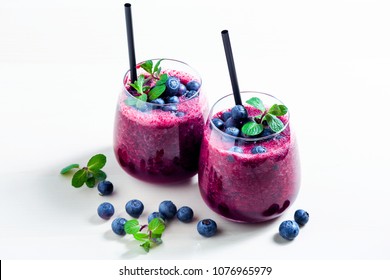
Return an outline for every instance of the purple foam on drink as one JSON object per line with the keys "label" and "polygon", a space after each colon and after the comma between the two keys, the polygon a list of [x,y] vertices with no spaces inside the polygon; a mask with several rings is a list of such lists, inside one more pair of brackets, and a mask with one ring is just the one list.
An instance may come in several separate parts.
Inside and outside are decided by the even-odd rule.
{"label": "purple foam on drink", "polygon": [[[201,93],[189,99],[184,96],[179,97],[180,102],[174,105],[178,108],[176,112],[164,111],[160,109],[148,110],[143,112],[132,106],[126,105],[125,100],[131,97],[126,87],[120,96],[115,126],[114,149],[118,161],[126,172],[142,180],[154,182],[171,182],[189,178],[197,173],[200,145],[203,133],[204,115],[208,108],[205,99]],[[164,70],[163,73],[179,78],[181,83],[185,84],[196,78],[184,71],[170,70]],[[160,108],[157,104],[145,103],[154,108]],[[126,74],[124,85],[128,85],[128,78]]]}
{"label": "purple foam on drink", "polygon": [[[199,184],[201,195],[209,207],[216,212],[229,219],[241,222],[262,222],[276,217],[286,210],[295,199],[298,192],[300,180],[299,159],[296,141],[291,132],[287,116],[278,117],[286,125],[283,131],[267,137],[254,139],[230,136],[209,123],[206,124],[201,150],[199,169]],[[249,116],[256,116],[259,112],[256,108],[247,106]],[[257,146],[263,147],[265,151],[253,154],[251,150]],[[218,112],[212,117],[221,117],[223,112]],[[235,146],[240,148],[235,150],[231,148]]]}

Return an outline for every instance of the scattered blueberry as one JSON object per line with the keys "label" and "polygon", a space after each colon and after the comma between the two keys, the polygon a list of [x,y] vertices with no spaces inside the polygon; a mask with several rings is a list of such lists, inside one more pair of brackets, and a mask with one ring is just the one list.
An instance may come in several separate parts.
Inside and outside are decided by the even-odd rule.
{"label": "scattered blueberry", "polygon": [[252,154],[256,154],[265,153],[267,151],[266,148],[265,148],[262,146],[256,146],[252,148],[251,151]]}
{"label": "scattered blueberry", "polygon": [[179,103],[179,98],[176,96],[171,96],[166,98],[166,103],[170,103],[174,104]]}
{"label": "scattered blueberry", "polygon": [[239,153],[243,153],[244,152],[242,148],[237,146],[234,146],[230,148],[229,151]]}
{"label": "scattered blueberry", "polygon": [[217,118],[213,118],[212,121],[215,126],[219,129],[222,130],[224,127],[224,123],[221,119]]}
{"label": "scattered blueberry", "polygon": [[185,116],[185,112],[179,111],[177,113],[176,111],[176,116],[179,117],[184,117]]}
{"label": "scattered blueberry", "polygon": [[180,96],[184,95],[187,91],[187,87],[183,84],[181,83],[179,87],[179,91],[178,91],[177,95]]}
{"label": "scattered blueberry", "polygon": [[177,209],[175,205],[172,201],[168,201],[168,200],[160,203],[159,208],[159,212],[168,219],[170,219],[174,217],[176,215]]}
{"label": "scattered blueberry", "polygon": [[240,130],[238,128],[234,127],[228,127],[227,129],[226,127],[225,133],[229,134],[230,135],[235,137],[239,136],[240,132]]}
{"label": "scattered blueberry", "polygon": [[186,92],[185,97],[189,99],[196,95],[197,93],[198,92],[194,90],[190,90]]}
{"label": "scattered blueberry", "polygon": [[137,199],[133,199],[129,201],[128,201],[125,206],[126,212],[131,216],[135,218],[139,218],[142,213],[143,213],[144,207],[143,203],[139,200]]}
{"label": "scattered blueberry", "polygon": [[125,235],[126,233],[125,234],[124,226],[127,221],[126,219],[122,218],[119,217],[119,218],[114,219],[111,225],[113,232],[118,235]]}
{"label": "scattered blueberry", "polygon": [[188,82],[186,86],[189,91],[194,90],[194,91],[198,91],[201,85],[200,84],[200,83],[194,80],[189,82]]}
{"label": "scattered blueberry", "polygon": [[181,221],[187,223],[191,222],[193,218],[194,214],[192,209],[191,208],[187,206],[182,206],[184,207],[179,208],[177,212],[177,218]]}
{"label": "scattered blueberry", "polygon": [[217,230],[217,224],[211,219],[204,219],[200,221],[199,221],[197,225],[197,229],[199,233],[199,234],[205,237],[210,237],[216,234]]}
{"label": "scattered blueberry", "polygon": [[159,98],[155,99],[149,102],[151,103],[159,105],[161,105],[165,104],[165,102],[162,98]]}
{"label": "scattered blueberry", "polygon": [[305,211],[301,209],[297,209],[294,215],[294,219],[298,224],[302,226],[306,224],[308,222],[309,218],[309,214]]}
{"label": "scattered blueberry", "polygon": [[178,94],[180,86],[180,79],[174,76],[170,76],[166,82],[166,91],[165,91],[168,96],[174,96]]}
{"label": "scattered blueberry", "polygon": [[222,120],[226,122],[232,115],[233,114],[229,111],[222,113],[221,118]]}
{"label": "scattered blueberry", "polygon": [[105,195],[110,195],[113,191],[113,184],[109,181],[103,180],[105,181],[101,181],[98,183],[98,187],[97,187],[100,194],[100,195],[104,196]]}
{"label": "scattered blueberry", "polygon": [[266,137],[271,135],[275,133],[274,131],[273,131],[269,128],[265,128],[260,134],[259,136],[262,137]]}
{"label": "scattered blueberry", "polygon": [[148,217],[148,223],[155,218],[160,218],[164,220],[165,222],[166,217],[159,212],[152,212]]}
{"label": "scattered blueberry", "polygon": [[176,112],[177,110],[177,106],[172,104],[173,105],[168,105],[162,106],[162,110],[165,111],[172,112]]}
{"label": "scattered blueberry", "polygon": [[236,105],[231,109],[232,118],[237,121],[242,120],[244,120],[248,118],[248,113],[244,106],[240,105]]}
{"label": "scattered blueberry", "polygon": [[279,234],[285,239],[289,240],[293,240],[299,233],[299,225],[294,221],[288,220],[282,222],[279,227]]}
{"label": "scattered blueberry", "polygon": [[238,122],[236,121],[231,117],[227,119],[224,124],[225,128],[233,127],[237,127],[238,126]]}
{"label": "scattered blueberry", "polygon": [[99,217],[106,220],[110,219],[113,215],[115,211],[115,210],[112,204],[107,202],[103,202],[105,203],[100,204],[97,210]]}

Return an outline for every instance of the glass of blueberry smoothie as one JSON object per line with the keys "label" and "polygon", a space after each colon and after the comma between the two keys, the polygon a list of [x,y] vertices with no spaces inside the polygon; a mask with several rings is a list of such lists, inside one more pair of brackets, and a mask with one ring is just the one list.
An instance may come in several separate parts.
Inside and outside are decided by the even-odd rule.
{"label": "glass of blueberry smoothie", "polygon": [[211,109],[204,131],[199,163],[199,188],[203,199],[212,210],[230,220],[238,222],[251,223],[263,222],[278,217],[295,201],[300,185],[300,168],[299,157],[296,140],[290,124],[290,114],[287,108],[281,101],[266,93],[248,91],[241,93],[243,105],[236,105],[232,95],[228,95],[217,101]]}
{"label": "glass of blueberry smoothie", "polygon": [[197,173],[200,148],[206,116],[208,110],[206,98],[201,91],[202,80],[200,76],[192,67],[181,61],[170,59],[153,59],[139,63],[136,67],[137,80],[133,82],[129,70],[125,75],[123,81],[123,87],[118,99],[114,132],[114,152],[119,163],[126,172],[139,179],[150,182],[165,183],[188,179]]}

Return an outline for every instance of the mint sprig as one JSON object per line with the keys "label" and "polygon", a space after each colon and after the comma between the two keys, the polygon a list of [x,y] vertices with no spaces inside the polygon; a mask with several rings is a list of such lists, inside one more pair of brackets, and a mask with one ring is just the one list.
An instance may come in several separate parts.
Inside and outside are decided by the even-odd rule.
{"label": "mint sprig", "polygon": [[77,169],[72,178],[71,182],[73,187],[78,188],[82,187],[85,183],[89,188],[93,188],[98,182],[105,180],[107,176],[105,172],[101,170],[106,164],[106,156],[102,154],[97,154],[90,158],[88,162],[86,167],[80,168],[80,164],[72,164],[67,166],[60,171],[60,174],[66,174],[73,170],[73,169]]}
{"label": "mint sprig", "polygon": [[[150,221],[148,225],[140,225],[138,220],[134,219],[127,221],[124,226],[124,229],[127,234],[133,235],[134,239],[135,239],[141,242],[140,246],[143,247],[146,252],[149,252],[150,248],[154,246],[158,245],[162,243],[162,238],[161,240],[162,235],[166,228],[165,223],[161,218],[155,218]],[[142,232],[145,228],[147,232]]]}
{"label": "mint sprig", "polygon": [[285,115],[288,111],[288,109],[285,105],[281,105],[275,104],[273,105],[267,110],[264,105],[260,98],[256,97],[253,97],[246,101],[246,103],[260,110],[262,113],[254,117],[253,121],[250,121],[244,124],[241,129],[242,133],[249,136],[254,136],[259,135],[263,131],[265,126],[265,121],[271,130],[277,133],[283,129],[284,125],[283,122],[277,117]]}
{"label": "mint sprig", "polygon": [[[145,102],[154,100],[161,96],[166,89],[166,85],[165,84],[168,79],[167,73],[161,74],[161,69],[160,64],[162,60],[157,61],[154,66],[152,60],[146,61],[139,66],[151,75],[145,79],[145,75],[141,74],[134,83],[131,83],[130,86],[134,88],[139,95],[135,97],[140,100]],[[127,105],[132,106],[137,104],[136,101],[125,101]],[[149,80],[153,80],[154,84],[152,87],[147,85],[145,85],[151,81]]]}

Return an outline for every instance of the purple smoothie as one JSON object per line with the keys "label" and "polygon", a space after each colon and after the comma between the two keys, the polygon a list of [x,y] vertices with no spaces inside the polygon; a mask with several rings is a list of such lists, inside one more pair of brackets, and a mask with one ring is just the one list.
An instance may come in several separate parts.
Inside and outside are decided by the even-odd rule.
{"label": "purple smoothie", "polygon": [[[139,179],[150,182],[166,183],[183,180],[192,177],[197,173],[200,147],[204,126],[205,119],[204,115],[207,109],[207,105],[204,97],[200,92],[192,98],[181,96],[180,101],[177,105],[177,112],[164,111],[160,108],[141,111],[134,107],[126,104],[124,100],[134,98],[127,87],[129,78],[127,74],[124,80],[124,88],[119,97],[114,132],[114,152],[119,163],[126,172]],[[198,79],[187,72],[166,69],[162,72],[178,77],[185,86],[189,81]],[[145,102],[149,108],[156,108],[157,105]]]}
{"label": "purple smoothie", "polygon": [[[199,186],[202,197],[208,206],[217,213],[233,221],[253,223],[266,221],[278,217],[292,204],[298,193],[300,182],[300,172],[299,157],[295,138],[291,132],[288,116],[279,117],[285,125],[284,131],[265,138],[250,139],[239,137],[230,137],[208,121],[206,125],[201,149],[199,169]],[[252,148],[260,145],[265,148],[267,152],[252,155]],[[252,107],[246,106],[250,117],[258,114],[258,110]],[[243,153],[228,151],[233,145],[241,148]],[[220,117],[223,112],[217,112],[211,117]]]}

